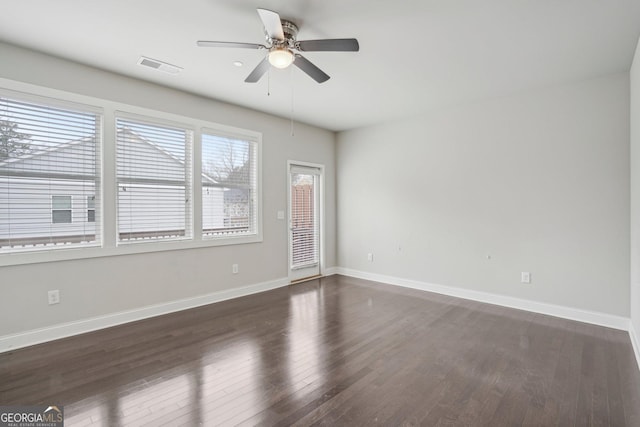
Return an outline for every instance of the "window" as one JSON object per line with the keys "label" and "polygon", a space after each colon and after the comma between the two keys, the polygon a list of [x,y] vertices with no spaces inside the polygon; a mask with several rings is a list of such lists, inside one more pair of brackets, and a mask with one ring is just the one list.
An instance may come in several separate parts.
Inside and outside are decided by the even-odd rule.
{"label": "window", "polygon": [[117,158],[116,163],[118,191],[117,200],[118,242],[150,241],[169,239],[182,239],[192,237],[189,228],[190,220],[190,153],[193,131],[159,123],[116,117],[116,131]]}
{"label": "window", "polygon": [[87,197],[87,216],[86,221],[89,222],[95,223],[95,195],[93,195]]}
{"label": "window", "polygon": [[52,196],[52,223],[56,224],[59,223],[72,223],[72,196]]}
{"label": "window", "polygon": [[82,211],[74,212],[73,200],[82,200],[95,193],[99,186],[99,152],[101,116],[88,107],[18,94],[3,95],[4,91],[0,96],[0,252],[52,249],[74,245],[98,245],[100,236],[95,223],[89,224],[82,219]]}
{"label": "window", "polygon": [[201,141],[202,159],[202,213],[203,237],[215,238],[257,234],[257,215],[258,209],[257,198],[257,142],[241,138],[219,135],[212,132],[203,132]]}
{"label": "window", "polygon": [[[18,82],[2,82],[0,89],[0,266],[181,249],[238,244],[262,241],[260,185],[261,133],[226,126],[193,118],[43,88],[33,89]],[[103,120],[115,124],[103,148]],[[30,90],[63,98],[57,99],[25,93]],[[56,250],[80,247],[84,250]],[[193,170],[194,157],[198,168]]]}

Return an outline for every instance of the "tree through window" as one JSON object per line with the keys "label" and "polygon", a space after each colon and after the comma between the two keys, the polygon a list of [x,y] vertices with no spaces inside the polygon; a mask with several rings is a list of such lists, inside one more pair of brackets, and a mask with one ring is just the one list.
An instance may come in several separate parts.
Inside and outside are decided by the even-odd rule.
{"label": "tree through window", "polygon": [[203,236],[208,237],[257,234],[257,142],[209,133],[202,133],[202,200]]}

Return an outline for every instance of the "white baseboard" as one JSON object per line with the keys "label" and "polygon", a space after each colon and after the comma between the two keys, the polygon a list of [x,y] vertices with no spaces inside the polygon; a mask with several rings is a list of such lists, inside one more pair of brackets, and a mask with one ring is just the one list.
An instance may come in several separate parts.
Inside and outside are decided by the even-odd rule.
{"label": "white baseboard", "polygon": [[518,309],[603,326],[626,331],[630,330],[630,319],[623,317],[597,312],[522,299],[513,297],[454,287],[429,283],[354,270],[346,268],[338,267],[336,273],[351,277],[375,281],[387,284],[437,293],[460,298]]}
{"label": "white baseboard", "polygon": [[278,288],[289,285],[287,277],[234,289],[230,289],[190,298],[183,299],[121,312],[51,326],[10,335],[0,336],[0,353],[45,342],[80,334],[110,327],[130,322],[149,318],[240,297]]}
{"label": "white baseboard", "polygon": [[629,332],[630,338],[635,355],[637,363],[638,363],[638,367],[640,370],[640,336],[638,336],[637,332],[634,327],[632,322],[631,324],[631,321],[629,327]]}
{"label": "white baseboard", "polygon": [[329,276],[333,275],[338,274],[338,267],[328,267],[323,270],[323,276]]}

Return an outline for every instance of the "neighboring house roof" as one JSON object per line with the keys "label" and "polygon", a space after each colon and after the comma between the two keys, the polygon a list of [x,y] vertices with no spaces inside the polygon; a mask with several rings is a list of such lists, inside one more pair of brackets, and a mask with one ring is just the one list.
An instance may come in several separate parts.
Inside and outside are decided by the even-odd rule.
{"label": "neighboring house roof", "polygon": [[[48,161],[47,157],[76,157],[84,151],[90,152],[94,149],[89,144],[93,142],[93,138],[86,137],[49,147],[45,147],[32,153],[0,161],[0,168],[6,170],[18,170],[22,173],[35,172],[42,172],[42,165],[47,163],[49,172],[58,172],[73,175],[84,176],[94,173],[95,167],[91,164],[84,165],[80,162],[74,166],[73,171],[63,170],[63,162]],[[158,168],[158,174],[164,176],[170,172],[172,166],[177,169],[184,170],[184,161],[151,141],[145,138],[128,128],[117,130],[118,140],[124,139],[139,145],[136,149],[139,154],[147,155],[158,160],[167,160],[167,165],[163,168]],[[214,178],[202,172],[202,180],[212,184],[218,183]],[[51,167],[61,170],[51,171]]]}
{"label": "neighboring house roof", "polygon": [[84,143],[87,143],[93,140],[92,138],[87,137],[76,140],[69,141],[65,143],[53,145],[49,147],[42,148],[39,150],[32,153],[22,155],[18,157],[10,157],[0,162],[0,167],[14,163],[26,161],[49,153],[63,150],[70,147]]}
{"label": "neighboring house roof", "polygon": [[0,162],[0,174],[12,173],[17,175],[30,176],[43,176],[56,174],[63,175],[67,178],[72,179],[79,177],[76,179],[83,179],[83,177],[95,175],[95,164],[88,162],[79,161],[70,168],[70,161],[65,162],[64,160],[74,158],[78,159],[84,156],[93,155],[94,148],[90,144],[93,140],[90,138],[83,138],[48,147],[36,146],[37,150],[31,153],[22,155],[18,157],[13,157]]}

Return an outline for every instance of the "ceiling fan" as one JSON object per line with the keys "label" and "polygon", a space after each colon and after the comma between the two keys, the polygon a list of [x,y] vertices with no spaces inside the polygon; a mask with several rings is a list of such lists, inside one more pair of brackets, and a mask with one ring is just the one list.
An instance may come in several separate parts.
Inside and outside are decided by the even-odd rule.
{"label": "ceiling fan", "polygon": [[359,51],[359,44],[356,38],[308,40],[301,41],[295,40],[299,29],[293,22],[281,19],[278,13],[265,9],[258,8],[257,11],[263,24],[268,45],[249,43],[198,40],[197,45],[201,47],[218,47],[268,50],[268,54],[244,80],[249,83],[255,83],[266,73],[270,66],[283,69],[293,64],[319,83],[327,81],[330,77],[298,52],[331,51],[354,52]]}

